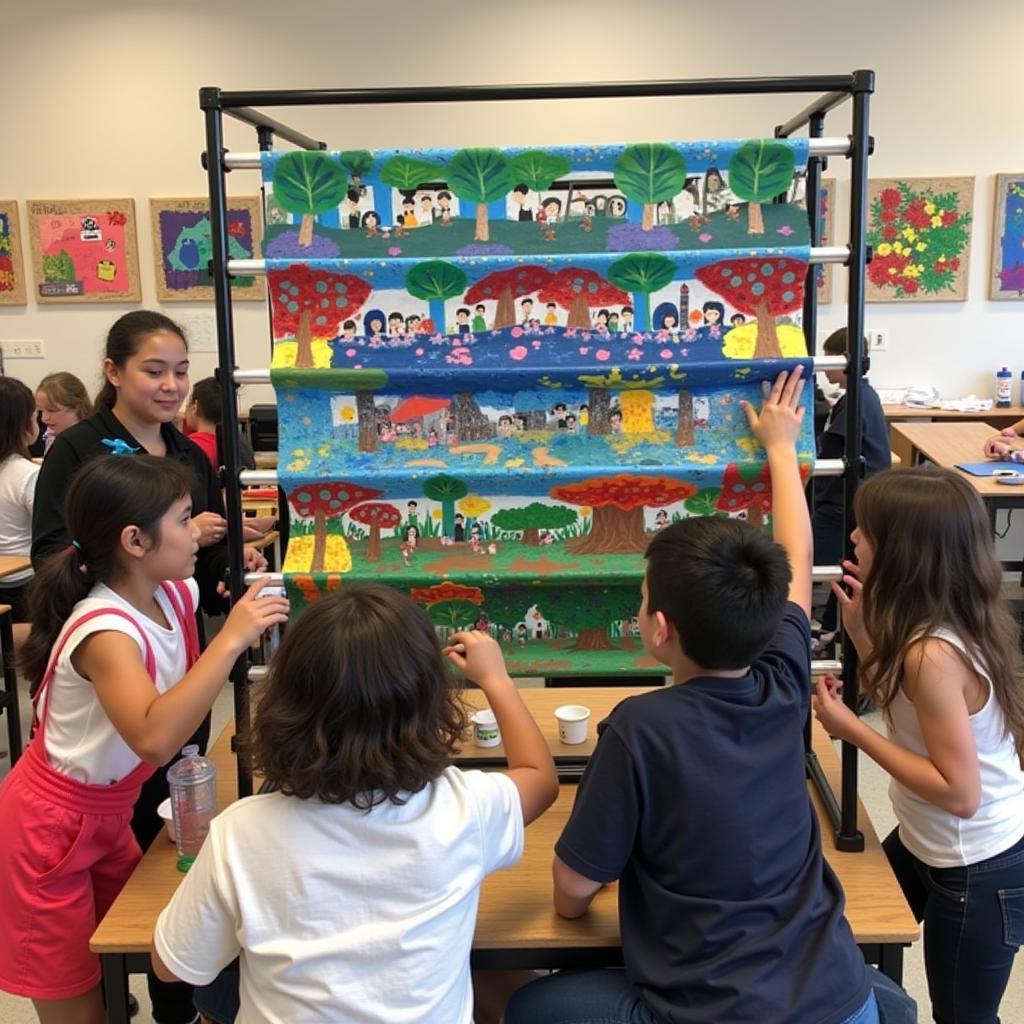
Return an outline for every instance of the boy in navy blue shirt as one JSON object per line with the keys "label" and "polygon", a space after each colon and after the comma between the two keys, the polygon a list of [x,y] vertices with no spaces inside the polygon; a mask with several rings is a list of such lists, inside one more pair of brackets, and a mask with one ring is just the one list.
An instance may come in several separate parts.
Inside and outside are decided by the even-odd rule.
{"label": "boy in navy blue shirt", "polygon": [[674,685],[623,701],[600,726],[597,746],[579,788],[574,810],[555,848],[554,903],[559,915],[581,917],[602,885],[618,880],[620,924],[625,971],[562,972],[533,983],[514,995],[506,1013],[507,1024],[595,1021],[629,1024],[841,1024],[879,1021],[869,974],[845,918],[842,888],[822,857],[817,823],[806,788],[802,736],[810,695],[811,531],[795,448],[803,413],[798,401],[804,383],[799,369],[776,380],[759,413],[743,403],[752,431],[765,448],[772,478],[774,543],[745,521],[711,518],[689,519],[662,529],[649,544],[638,624],[646,650],[672,670]]}

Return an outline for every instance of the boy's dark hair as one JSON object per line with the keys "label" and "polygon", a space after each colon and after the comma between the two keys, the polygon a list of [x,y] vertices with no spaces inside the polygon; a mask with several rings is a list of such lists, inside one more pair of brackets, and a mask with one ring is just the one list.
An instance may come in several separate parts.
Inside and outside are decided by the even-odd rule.
{"label": "boy's dark hair", "polygon": [[434,628],[423,609],[397,591],[381,584],[352,584],[337,589],[316,602],[288,632],[272,662],[252,730],[251,747],[254,769],[284,794],[331,803],[346,803],[366,810],[386,801],[399,805],[436,779],[448,766],[466,727],[466,712],[460,700],[461,683],[446,668]]}
{"label": "boy's dark hair", "polygon": [[[826,338],[822,345],[822,351],[824,355],[834,356],[847,354],[847,328],[843,327],[836,330]],[[862,367],[863,373],[867,373],[870,367],[870,359],[868,342],[866,336],[862,340]]]}
{"label": "boy's dark hair", "polygon": [[192,401],[196,404],[200,417],[216,425],[220,425],[222,421],[222,408],[220,386],[215,377],[207,377],[193,384],[192,395]]}
{"label": "boy's dark hair", "polygon": [[699,517],[685,519],[662,529],[649,543],[646,552],[647,613],[662,612],[677,630],[683,652],[700,667],[709,670],[737,670],[749,665],[765,648],[779,627],[788,597],[791,572],[785,551],[758,529],[742,520]]}
{"label": "boy's dark hair", "polygon": [[528,195],[529,191],[528,186],[524,183],[519,183],[513,188],[513,192],[524,195]]}

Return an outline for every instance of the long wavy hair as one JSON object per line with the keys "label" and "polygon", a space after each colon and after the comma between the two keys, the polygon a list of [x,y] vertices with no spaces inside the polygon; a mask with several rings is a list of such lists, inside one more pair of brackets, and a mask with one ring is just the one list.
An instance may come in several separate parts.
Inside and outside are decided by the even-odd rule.
{"label": "long wavy hair", "polygon": [[254,770],[281,792],[305,799],[315,798],[327,803],[349,803],[366,810],[386,801],[399,805],[438,777],[447,768],[466,727],[466,713],[460,699],[461,682],[447,670],[432,623],[420,607],[391,587],[375,584],[348,584],[320,599],[287,633],[271,663],[253,724],[250,747]]}
{"label": "long wavy hair", "polygon": [[1019,659],[1018,628],[1000,594],[1002,572],[995,551],[989,520],[980,497],[966,480],[949,470],[923,467],[884,471],[873,476],[858,489],[855,505],[857,524],[874,551],[863,593],[863,622],[874,647],[861,666],[863,688],[877,706],[888,708],[901,684],[907,652],[916,640],[944,626],[957,634],[972,657],[985,666],[1018,752],[1024,749],[1024,691],[1017,676]]}

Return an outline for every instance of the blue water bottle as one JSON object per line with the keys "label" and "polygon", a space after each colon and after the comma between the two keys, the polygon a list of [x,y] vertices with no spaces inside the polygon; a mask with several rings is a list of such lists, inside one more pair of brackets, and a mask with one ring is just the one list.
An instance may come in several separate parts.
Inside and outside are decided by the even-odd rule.
{"label": "blue water bottle", "polygon": [[1002,408],[1009,408],[1012,404],[1012,383],[1013,375],[1009,369],[1004,366],[997,372],[996,377],[995,406]]}

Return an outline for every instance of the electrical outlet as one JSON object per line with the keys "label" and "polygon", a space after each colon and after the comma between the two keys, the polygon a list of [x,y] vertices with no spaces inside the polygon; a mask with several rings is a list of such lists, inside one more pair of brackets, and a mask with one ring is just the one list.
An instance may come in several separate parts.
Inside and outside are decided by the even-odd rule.
{"label": "electrical outlet", "polygon": [[866,330],[869,343],[869,352],[878,352],[887,350],[888,344],[888,329],[878,328]]}
{"label": "electrical outlet", "polygon": [[6,339],[0,341],[0,349],[6,359],[44,359],[44,343],[42,339]]}

